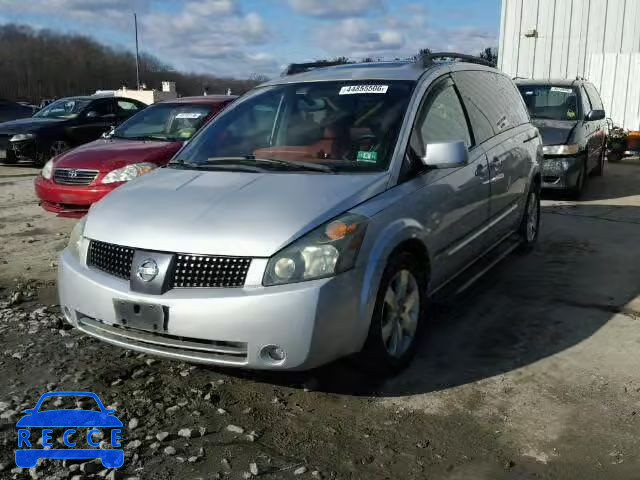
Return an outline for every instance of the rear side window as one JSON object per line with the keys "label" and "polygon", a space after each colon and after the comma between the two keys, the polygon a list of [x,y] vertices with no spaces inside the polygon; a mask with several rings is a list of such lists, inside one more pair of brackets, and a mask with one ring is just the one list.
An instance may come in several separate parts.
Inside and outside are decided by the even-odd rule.
{"label": "rear side window", "polygon": [[496,78],[496,82],[499,92],[499,96],[498,100],[505,109],[505,113],[507,117],[507,122],[510,127],[514,127],[530,122],[529,116],[519,91],[511,79],[503,75],[497,74],[493,74]]}
{"label": "rear side window", "polygon": [[592,84],[587,83],[584,86],[587,92],[593,110],[604,110],[603,104],[599,94],[595,88]]}
{"label": "rear side window", "polygon": [[495,81],[492,74],[488,72],[476,71],[471,72],[456,72],[453,76],[464,102],[470,121],[476,143],[480,144],[492,137],[499,121],[505,115],[501,111],[500,106],[496,100],[496,94]]}

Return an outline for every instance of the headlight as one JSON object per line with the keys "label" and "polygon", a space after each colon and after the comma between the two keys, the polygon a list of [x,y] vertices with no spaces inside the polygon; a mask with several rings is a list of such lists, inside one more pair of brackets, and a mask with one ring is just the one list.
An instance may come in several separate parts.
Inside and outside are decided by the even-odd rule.
{"label": "headlight", "polygon": [[350,269],[354,266],[357,256],[363,241],[368,219],[360,215],[347,213],[312,231],[282,250],[269,260],[263,281],[264,286],[268,286],[305,281],[331,276]]}
{"label": "headlight", "polygon": [[580,152],[580,146],[577,144],[568,144],[566,145],[561,145],[543,146],[543,153],[546,155],[574,155]]}
{"label": "headlight", "polygon": [[14,135],[10,138],[10,142],[15,142],[27,140],[35,138],[35,134],[29,133],[25,133],[27,134],[18,134]]}
{"label": "headlight", "polygon": [[46,179],[51,179],[53,167],[53,160],[49,160],[44,166],[41,173],[42,177]]}
{"label": "headlight", "polygon": [[157,168],[157,165],[152,163],[145,162],[143,163],[139,163],[133,164],[111,171],[103,178],[102,183],[106,184],[118,182],[125,182],[147,173]]}
{"label": "headlight", "polygon": [[75,258],[80,259],[80,249],[87,217],[85,216],[75,225],[70,235],[69,242],[67,247],[69,252],[73,254]]}

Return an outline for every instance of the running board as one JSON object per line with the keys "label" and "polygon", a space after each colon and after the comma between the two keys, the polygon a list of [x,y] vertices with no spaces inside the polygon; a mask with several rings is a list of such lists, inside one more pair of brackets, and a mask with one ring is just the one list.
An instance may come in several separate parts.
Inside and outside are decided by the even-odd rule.
{"label": "running board", "polygon": [[432,300],[438,303],[445,303],[465,291],[490,270],[520,246],[521,242],[517,235],[511,235],[477,260],[470,266],[458,275],[451,281],[435,292],[432,296]]}

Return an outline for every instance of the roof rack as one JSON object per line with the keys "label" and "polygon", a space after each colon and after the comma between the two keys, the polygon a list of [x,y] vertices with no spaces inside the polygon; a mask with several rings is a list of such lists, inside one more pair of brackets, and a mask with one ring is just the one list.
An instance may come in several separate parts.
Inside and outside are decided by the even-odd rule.
{"label": "roof rack", "polygon": [[349,62],[339,61],[316,61],[318,62],[298,63],[292,63],[282,72],[281,76],[287,76],[305,72],[318,68],[328,67],[346,64]]}
{"label": "roof rack", "polygon": [[426,67],[433,64],[434,60],[441,59],[454,59],[461,60],[465,62],[478,64],[494,68],[497,66],[494,63],[472,55],[452,52],[435,52],[426,54],[421,56],[423,67]]}

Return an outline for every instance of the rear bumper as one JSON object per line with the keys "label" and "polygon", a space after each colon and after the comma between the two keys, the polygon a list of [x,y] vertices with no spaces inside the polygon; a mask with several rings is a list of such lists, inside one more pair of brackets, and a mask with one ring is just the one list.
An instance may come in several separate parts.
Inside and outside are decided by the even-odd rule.
{"label": "rear bumper", "polygon": [[40,200],[43,208],[48,211],[63,216],[75,217],[84,215],[92,204],[98,201],[121,184],[77,186],[57,184],[38,175],[34,181],[35,193]]}
{"label": "rear bumper", "polygon": [[542,179],[542,189],[565,190],[573,188],[578,184],[581,165],[584,160],[582,156],[554,157],[545,157],[541,165]]}

